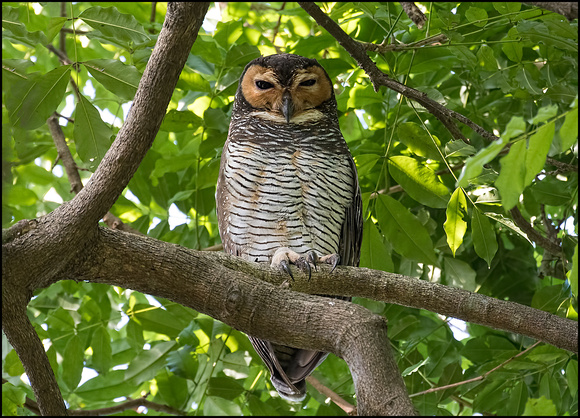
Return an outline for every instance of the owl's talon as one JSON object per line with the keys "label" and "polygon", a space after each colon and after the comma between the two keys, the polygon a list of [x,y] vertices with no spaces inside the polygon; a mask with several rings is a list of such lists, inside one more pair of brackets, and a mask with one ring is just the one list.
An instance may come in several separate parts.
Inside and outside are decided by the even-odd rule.
{"label": "owl's talon", "polygon": [[287,273],[294,282],[294,278],[291,270],[289,264],[288,260],[281,260],[279,263],[279,265],[280,269]]}
{"label": "owl's talon", "polygon": [[308,263],[313,265],[316,272],[317,270],[318,255],[312,250],[308,252],[306,256],[306,259]]}
{"label": "owl's talon", "polygon": [[331,254],[320,258],[320,261],[331,265],[332,267],[330,273],[332,273],[336,267],[340,264],[340,255],[338,254]]}

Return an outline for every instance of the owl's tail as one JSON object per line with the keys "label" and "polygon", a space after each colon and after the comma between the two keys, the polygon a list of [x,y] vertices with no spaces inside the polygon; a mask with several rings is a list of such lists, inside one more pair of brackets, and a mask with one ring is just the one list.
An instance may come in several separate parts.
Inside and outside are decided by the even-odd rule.
{"label": "owl's tail", "polygon": [[299,381],[292,384],[289,384],[275,372],[271,377],[271,381],[273,385],[283,399],[294,402],[300,402],[304,400],[306,396],[306,383],[304,379]]}

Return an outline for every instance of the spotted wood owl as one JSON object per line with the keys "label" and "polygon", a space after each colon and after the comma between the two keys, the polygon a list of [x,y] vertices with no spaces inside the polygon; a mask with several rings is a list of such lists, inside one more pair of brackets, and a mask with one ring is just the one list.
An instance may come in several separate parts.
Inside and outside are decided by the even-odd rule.
{"label": "spotted wood owl", "polygon": [[[336,101],[331,80],[317,60],[290,54],[279,54],[257,58],[250,62],[243,71],[234,100],[228,137],[223,149],[216,192],[216,199],[219,230],[225,251],[255,262],[268,263],[291,274],[290,263],[309,273],[317,263],[358,266],[362,233],[361,200],[356,168],[339,126]],[[249,336],[250,341],[271,372],[271,381],[282,398],[300,402],[306,395],[305,379],[326,357],[328,353],[284,346]]]}

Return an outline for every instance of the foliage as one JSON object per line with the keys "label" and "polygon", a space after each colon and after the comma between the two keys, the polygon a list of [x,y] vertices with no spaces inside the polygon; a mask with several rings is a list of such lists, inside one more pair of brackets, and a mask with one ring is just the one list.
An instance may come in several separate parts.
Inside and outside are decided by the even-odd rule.
{"label": "foliage", "polygon": [[[205,21],[216,29],[201,30],[174,93],[165,120],[150,151],[111,212],[133,228],[152,237],[199,250],[219,243],[214,196],[221,150],[226,138],[232,102],[243,67],[261,54],[288,52],[318,59],[335,81],[341,128],[357,164],[366,213],[361,266],[396,272],[528,305],[570,318],[577,318],[577,171],[562,170],[558,162],[577,166],[577,101],[578,43],[577,21],[569,22],[562,16],[518,3],[424,3],[428,24],[420,31],[395,3],[326,3],[321,8],[358,42],[407,44],[397,52],[369,53],[380,68],[393,78],[425,93],[501,138],[492,143],[462,124],[460,128],[470,144],[454,139],[439,121],[420,106],[382,87],[376,93],[364,72],[338,43],[295,3],[227,3],[215,4]],[[71,20],[60,16],[59,3],[3,3],[2,227],[46,214],[73,197],[45,120],[55,111],[67,114],[59,120],[85,183],[119,131],[160,30],[165,3],[157,3],[156,22],[150,22],[150,3],[66,4]],[[113,405],[113,400],[149,395],[148,399],[180,410],[209,415],[322,415],[343,413],[311,387],[303,405],[289,404],[275,395],[265,368],[244,335],[207,316],[162,299],[97,284],[62,281],[38,293],[28,306],[29,316],[43,341],[63,395],[71,408],[93,409]],[[531,339],[467,323],[467,338],[458,339],[448,319],[429,312],[355,297],[355,301],[388,318],[390,338],[410,394],[480,376],[532,344]],[[490,374],[485,380],[412,398],[420,414],[578,414],[577,356],[551,346],[541,346]],[[3,338],[3,414],[20,413],[25,394],[32,398],[31,388],[21,381],[22,364]],[[353,404],[353,380],[344,362],[331,355],[313,375]],[[554,227],[566,257],[550,261],[543,247],[527,238],[508,212],[515,206],[542,235]],[[60,30],[66,29],[66,53],[74,64],[62,64],[45,45],[56,44]],[[412,43],[442,33],[449,41],[414,47]],[[83,368],[97,371],[99,375],[81,383]]]}

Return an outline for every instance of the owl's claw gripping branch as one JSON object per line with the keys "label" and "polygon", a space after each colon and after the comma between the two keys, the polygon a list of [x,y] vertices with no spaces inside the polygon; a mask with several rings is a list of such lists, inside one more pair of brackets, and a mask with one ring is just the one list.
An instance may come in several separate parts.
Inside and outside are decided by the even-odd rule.
{"label": "owl's claw gripping branch", "polygon": [[311,268],[309,262],[306,258],[291,250],[286,247],[282,247],[277,250],[272,258],[271,267],[276,267],[280,269],[289,274],[292,279],[294,280],[289,264],[295,264],[301,270],[306,273],[308,273],[308,278],[310,281],[311,275]]}
{"label": "owl's claw gripping branch", "polygon": [[341,258],[339,254],[329,254],[331,255],[327,255],[320,258],[320,262],[327,263],[325,264],[330,264],[332,267],[330,272],[332,273],[334,270],[340,263]]}

